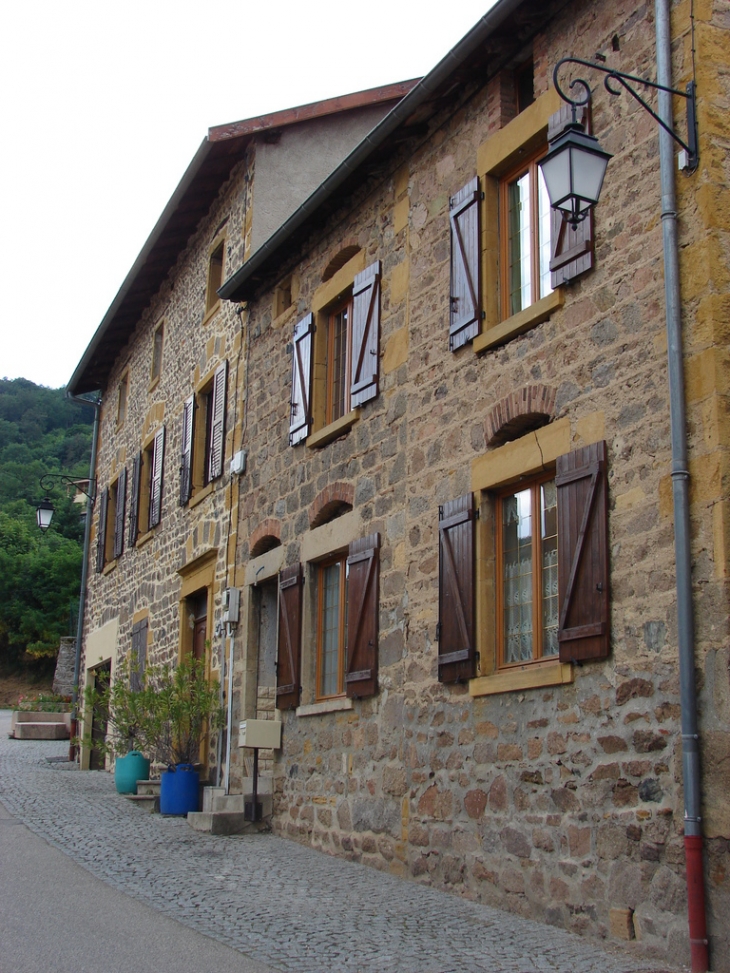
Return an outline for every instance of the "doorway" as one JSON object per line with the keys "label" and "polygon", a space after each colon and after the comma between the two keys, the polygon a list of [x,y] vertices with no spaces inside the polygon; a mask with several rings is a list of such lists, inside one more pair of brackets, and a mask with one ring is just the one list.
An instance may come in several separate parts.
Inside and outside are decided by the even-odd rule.
{"label": "doorway", "polygon": [[[109,713],[107,701],[101,700],[96,696],[92,713],[91,736],[92,747],[90,752],[89,769],[94,770],[101,770],[105,769],[106,758],[104,753],[99,750],[99,745],[105,741],[107,733]],[[111,677],[111,661],[108,661],[92,670],[93,684],[98,693],[102,693],[109,688]]]}

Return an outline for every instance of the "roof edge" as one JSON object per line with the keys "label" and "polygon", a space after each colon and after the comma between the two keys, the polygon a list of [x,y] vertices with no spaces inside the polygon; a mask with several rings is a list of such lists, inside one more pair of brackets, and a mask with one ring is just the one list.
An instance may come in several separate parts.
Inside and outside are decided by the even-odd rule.
{"label": "roof edge", "polygon": [[460,66],[489,35],[522,4],[525,0],[499,0],[455,46],[439,61],[356,147],[330,175],[301,205],[292,215],[216,292],[224,299],[234,301],[248,300],[253,296],[255,285],[252,278],[290,237],[368,157],[377,148],[409,117],[456,68]]}

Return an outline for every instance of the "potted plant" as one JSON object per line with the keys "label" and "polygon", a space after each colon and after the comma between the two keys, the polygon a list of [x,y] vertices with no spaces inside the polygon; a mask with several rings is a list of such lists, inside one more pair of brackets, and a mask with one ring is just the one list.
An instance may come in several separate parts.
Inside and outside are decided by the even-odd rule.
{"label": "potted plant", "polygon": [[156,762],[166,765],[167,769],[161,773],[160,813],[183,815],[198,809],[198,794],[199,774],[194,766],[199,762],[201,744],[208,733],[217,731],[223,727],[225,716],[219,697],[219,683],[206,678],[205,663],[190,656],[180,661],[177,666],[165,665],[148,670],[147,684],[144,690],[150,715],[149,738],[150,754]]}
{"label": "potted plant", "polygon": [[87,733],[82,740],[83,745],[115,758],[115,786],[119,794],[136,794],[138,780],[149,779],[150,761],[142,751],[149,751],[149,742],[154,726],[150,705],[149,694],[144,687],[138,690],[132,688],[129,671],[123,668],[113,683],[99,688],[93,686],[87,687],[84,694],[85,710],[92,713],[96,710],[107,713],[107,735],[103,741],[94,740]]}

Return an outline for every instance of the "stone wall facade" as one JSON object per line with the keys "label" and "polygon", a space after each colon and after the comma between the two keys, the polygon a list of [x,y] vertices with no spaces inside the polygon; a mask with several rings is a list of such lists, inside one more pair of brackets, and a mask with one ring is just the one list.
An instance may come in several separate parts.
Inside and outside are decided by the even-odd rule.
{"label": "stone wall facade", "polygon": [[[252,715],[259,641],[255,585],[300,562],[303,566],[302,693],[299,708],[283,711],[283,748],[274,759],[274,829],[315,847],[593,937],[620,936],[678,960],[688,958],[669,425],[657,137],[653,120],[626,100],[595,94],[592,127],[613,157],[596,214],[595,265],[557,295],[546,316],[493,343],[483,337],[449,352],[449,202],[476,173],[486,185],[494,140],[519,128],[501,74],[447,109],[418,148],[403,150],[380,180],[364,186],[280,269],[300,282],[296,307],[277,315],[273,282],[248,303],[247,475],[242,482],[237,561],[245,567],[246,624],[236,648],[244,712]],[[718,74],[700,112],[703,160],[699,174],[681,182],[681,244],[687,344],[697,670],[705,767],[707,894],[714,968],[726,970],[730,899],[726,867],[729,704],[724,466],[726,416],[724,309],[724,209],[703,210],[725,178],[719,163],[726,125],[716,117],[725,92]],[[609,659],[565,667],[555,683],[533,674],[501,685],[493,664],[494,596],[489,594],[494,491],[564,454],[604,440],[608,448],[611,647]],[[382,261],[379,394],[339,426],[289,447],[293,324],[351,285],[354,275],[378,260]],[[378,693],[366,699],[318,701],[314,685],[313,570],[323,555],[376,532],[380,535]],[[481,667],[472,681],[448,686],[438,681],[439,506],[471,492],[479,509],[477,619]],[[576,5],[548,21],[532,42],[535,94],[550,99],[552,66],[562,57],[604,51],[618,69],[652,76],[655,63],[653,12],[629,3]],[[702,71],[717,72],[726,43],[721,6],[707,3],[697,26],[697,41],[709,55]],[[687,5],[674,8],[676,83],[690,77]],[[334,486],[351,492],[331,519],[313,521],[313,511],[328,506]],[[356,247],[334,286],[326,268]],[[488,307],[495,283],[485,258],[482,303]],[[488,242],[491,224],[487,198],[482,213],[482,240]],[[537,412],[540,423],[513,423]],[[713,225],[717,248],[704,230]]]}

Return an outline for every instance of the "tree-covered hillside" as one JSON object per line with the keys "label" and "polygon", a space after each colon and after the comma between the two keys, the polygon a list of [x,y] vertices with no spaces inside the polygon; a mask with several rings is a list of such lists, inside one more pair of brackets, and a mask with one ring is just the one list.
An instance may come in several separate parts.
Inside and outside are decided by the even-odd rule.
{"label": "tree-covered hillside", "polygon": [[88,476],[93,410],[66,398],[64,389],[52,390],[23,379],[0,379],[0,666],[7,669],[18,664],[26,651],[36,658],[54,656],[61,636],[75,633],[82,555],[83,524],[79,513],[85,508],[73,503],[72,491],[60,484],[47,491],[56,509],[51,527],[43,536],[36,525],[35,507],[45,494],[38,481],[44,473],[60,473],[81,478]]}

